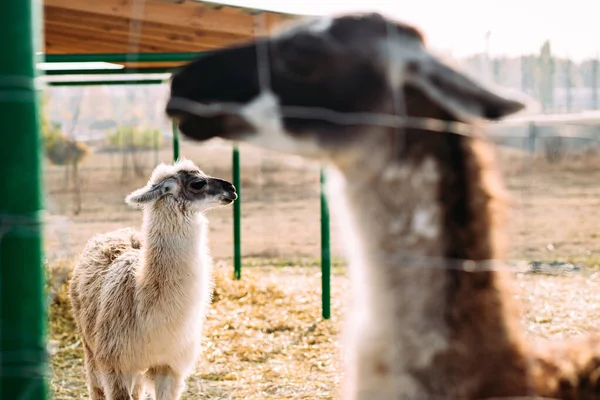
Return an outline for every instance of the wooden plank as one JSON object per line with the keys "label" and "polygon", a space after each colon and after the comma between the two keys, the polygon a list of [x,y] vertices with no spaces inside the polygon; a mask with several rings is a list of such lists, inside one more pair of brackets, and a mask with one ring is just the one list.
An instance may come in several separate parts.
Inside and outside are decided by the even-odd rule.
{"label": "wooden plank", "polygon": [[[221,8],[209,8],[206,4],[199,2],[187,2],[180,4],[165,3],[159,0],[145,0],[139,8],[141,12],[139,18],[142,22],[153,22],[171,25],[178,31],[190,28],[196,28],[218,33],[231,33],[250,37],[254,35],[254,29],[255,19],[253,15],[241,12],[241,8],[225,6]],[[98,14],[108,19],[117,17],[138,19],[133,13],[136,0],[45,0],[45,5],[58,8]],[[291,18],[286,16],[280,16],[281,20]]]}
{"label": "wooden plank", "polygon": [[[127,53],[131,51],[132,47],[128,38],[117,39],[113,36],[110,41],[105,40],[101,37],[93,38],[88,34],[84,34],[65,32],[48,35],[45,40],[47,54],[85,54],[108,53]],[[141,42],[135,47],[136,52],[175,52],[204,51],[218,49],[224,46],[217,44],[197,46],[191,50],[189,46],[175,45],[173,43],[159,44],[156,42]]]}
{"label": "wooden plank", "polygon": [[[130,33],[132,24],[138,22],[127,18],[116,17],[109,19],[103,16],[91,13],[68,10],[47,6],[44,11],[46,16],[46,24],[56,24],[63,21],[72,24],[90,27],[92,26],[97,27],[104,32],[123,32]],[[210,37],[233,41],[243,40],[249,37],[248,36],[225,32],[215,32],[199,28],[180,30],[182,29],[176,29],[171,25],[161,23],[149,22],[143,22],[141,28],[142,35],[155,36],[163,36],[171,40],[176,40],[179,38],[192,42],[204,37]]]}
{"label": "wooden plank", "polygon": [[45,30],[46,54],[65,54],[72,50],[78,50],[73,53],[106,53],[111,52],[124,53],[132,51],[132,45],[139,44],[137,51],[150,52],[202,51],[221,47],[244,40],[244,36],[228,33],[215,33],[199,29],[194,29],[179,31],[168,25],[156,23],[144,23],[140,35],[130,34],[130,20],[118,17],[108,18],[94,14],[57,8],[49,6],[45,8],[46,18]]}
{"label": "wooden plank", "polygon": [[58,36],[63,37],[73,36],[83,40],[96,40],[100,37],[103,42],[126,44],[130,46],[135,46],[136,44],[154,46],[161,49],[165,52],[180,51],[200,51],[210,48],[221,47],[238,41],[205,35],[197,37],[183,36],[179,36],[144,30],[141,35],[131,35],[128,31],[105,30],[100,27],[89,24],[81,24],[74,22],[70,22],[61,21],[60,23],[54,22],[49,22],[47,26],[46,38],[49,43],[53,43]]}

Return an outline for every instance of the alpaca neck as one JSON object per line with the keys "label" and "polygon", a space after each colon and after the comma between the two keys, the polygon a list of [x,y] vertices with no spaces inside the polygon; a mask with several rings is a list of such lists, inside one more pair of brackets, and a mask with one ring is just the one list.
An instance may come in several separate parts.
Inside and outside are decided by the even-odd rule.
{"label": "alpaca neck", "polygon": [[[340,211],[339,219],[348,249],[354,304],[351,314],[350,346],[359,362],[352,363],[354,370],[348,371],[349,379],[355,379],[360,390],[388,390],[398,393],[448,393],[448,376],[469,378],[474,384],[470,393],[474,394],[505,378],[502,371],[474,378],[487,356],[489,364],[500,363],[511,373],[517,374],[511,390],[517,393],[525,389],[526,383],[518,324],[518,314],[511,309],[509,295],[503,294],[503,274],[491,271],[470,273],[453,270],[456,266],[442,261],[447,258],[484,260],[496,257],[486,173],[473,147],[458,157],[469,158],[458,172],[455,165],[446,165],[444,157],[451,157],[455,149],[407,161],[391,156],[387,157],[384,148],[376,159],[372,154],[343,165],[337,178],[331,179],[330,198],[339,200],[332,209]],[[457,385],[455,393],[463,393]],[[462,365],[457,372],[455,365]]]}
{"label": "alpaca neck", "polygon": [[154,291],[153,295],[157,298],[164,298],[168,301],[171,290],[179,292],[188,288],[193,291],[199,279],[209,273],[203,259],[205,240],[205,234],[207,222],[204,216],[200,213],[183,216],[169,212],[165,215],[161,215],[161,210],[147,210],[144,214],[144,219],[142,228],[144,237],[144,258],[138,276],[143,286]]}

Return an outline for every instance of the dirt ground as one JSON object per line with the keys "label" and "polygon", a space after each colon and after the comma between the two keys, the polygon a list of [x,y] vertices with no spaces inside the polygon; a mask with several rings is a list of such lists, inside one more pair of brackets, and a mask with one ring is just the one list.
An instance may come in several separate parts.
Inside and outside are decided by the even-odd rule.
{"label": "dirt ground", "polygon": [[[340,334],[348,285],[343,266],[335,267],[332,282],[332,319],[325,321],[320,317],[319,224],[319,166],[301,159],[241,146],[242,178],[242,233],[244,264],[242,281],[231,281],[232,231],[232,207],[212,210],[209,215],[211,250],[217,262],[217,296],[207,320],[205,354],[196,373],[189,381],[185,399],[336,399],[342,378]],[[512,199],[510,224],[511,260],[581,262],[586,268],[576,273],[556,276],[517,274],[518,296],[523,306],[522,322],[530,338],[553,339],[571,337],[597,330],[600,313],[600,246],[600,156],[589,152],[575,153],[557,164],[550,164],[542,157],[531,158],[522,151],[501,149],[499,156],[506,184]],[[80,185],[65,185],[65,167],[49,166],[45,169],[48,215],[46,231],[46,252],[49,263],[55,269],[73,259],[93,234],[141,224],[141,213],[125,206],[123,199],[131,191],[145,184],[153,165],[153,153],[138,155],[146,167],[143,176],[136,177],[130,169],[123,174],[121,154],[94,153],[79,168]],[[69,314],[63,285],[51,306],[50,331],[55,353],[52,358],[52,383],[55,399],[78,399],[86,397],[80,345]],[[196,161],[208,174],[227,179],[231,178],[231,145],[215,140],[203,145],[182,142],[181,155]],[[342,257],[334,216],[332,222],[332,250],[335,257]],[[164,148],[158,156],[161,161],[170,161],[171,148]],[[75,214],[78,194],[82,199],[80,212]]]}
{"label": "dirt ground", "polygon": [[[317,257],[319,253],[319,166],[297,158],[259,151],[251,147],[241,146],[241,168],[242,233],[243,255],[249,257]],[[46,173],[47,205],[51,215],[48,217],[46,247],[50,259],[76,255],[92,235],[126,226],[140,227],[142,213],[124,204],[124,197],[133,190],[145,184],[153,168],[154,154],[149,152],[138,156],[145,168],[142,176],[136,176],[130,166],[123,175],[123,155],[116,153],[95,153],[83,162],[79,170],[80,185],[65,186],[65,167],[47,166]],[[220,140],[203,145],[182,142],[181,155],[194,161],[210,175],[231,180],[232,146]],[[230,258],[233,251],[232,206],[209,211],[211,252],[215,258],[223,259]],[[159,161],[171,162],[172,150],[168,147],[159,152]],[[74,215],[78,190],[81,196],[81,210],[78,215]],[[333,239],[334,254],[340,254],[337,239]]]}
{"label": "dirt ground", "polygon": [[[512,201],[509,227],[511,244],[510,259],[571,260],[594,264],[600,262],[600,227],[596,216],[600,200],[600,155],[582,152],[573,154],[556,164],[550,164],[540,154],[533,160],[523,151],[498,147],[499,160]],[[245,257],[316,258],[320,255],[319,165],[292,156],[269,152],[241,145],[242,252]],[[130,162],[124,171],[122,153],[94,153],[79,167],[79,184],[66,186],[65,168],[48,165],[45,171],[48,215],[46,235],[46,251],[50,259],[76,256],[93,234],[129,226],[140,226],[141,212],[127,207],[123,200],[128,193],[145,184],[154,165],[154,153],[147,152],[136,157],[144,168],[141,176],[134,175]],[[182,141],[181,155],[194,161],[210,175],[231,179],[231,144],[216,140],[202,145]],[[215,258],[228,259],[233,253],[232,206],[210,211],[209,217],[211,249]],[[335,215],[332,211],[332,253],[338,257],[343,256],[337,233]],[[173,155],[169,146],[158,153],[159,161],[169,162]],[[78,192],[81,199],[81,211],[75,214]]]}

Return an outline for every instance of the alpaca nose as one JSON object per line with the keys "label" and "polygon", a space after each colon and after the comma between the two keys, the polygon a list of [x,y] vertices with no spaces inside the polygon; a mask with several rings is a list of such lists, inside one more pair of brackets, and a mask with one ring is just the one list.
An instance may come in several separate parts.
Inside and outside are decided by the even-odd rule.
{"label": "alpaca nose", "polygon": [[236,200],[238,197],[236,189],[234,185],[228,182],[226,186],[226,189],[228,193],[229,193],[232,200]]}
{"label": "alpaca nose", "polygon": [[221,190],[226,193],[223,195],[232,201],[237,199],[238,197],[237,192],[235,186],[231,183],[227,181],[219,179],[218,180],[219,184],[220,182]]}

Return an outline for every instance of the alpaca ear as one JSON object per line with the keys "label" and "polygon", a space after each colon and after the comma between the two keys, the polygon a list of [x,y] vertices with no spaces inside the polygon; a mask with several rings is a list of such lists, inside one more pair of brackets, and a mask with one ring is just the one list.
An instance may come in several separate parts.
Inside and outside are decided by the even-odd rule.
{"label": "alpaca ear", "polygon": [[164,195],[170,193],[174,192],[177,186],[173,181],[168,179],[154,185],[148,186],[138,189],[131,193],[125,198],[125,202],[130,205],[135,207],[152,202],[157,200]]}
{"label": "alpaca ear", "polygon": [[415,60],[411,60],[406,64],[405,83],[414,87],[423,92],[428,98],[463,122],[469,122],[479,119],[496,120],[525,109],[528,100],[522,95],[518,100],[514,95],[502,94],[503,89],[490,87],[491,85],[481,83],[443,62],[422,48],[423,54]]}

